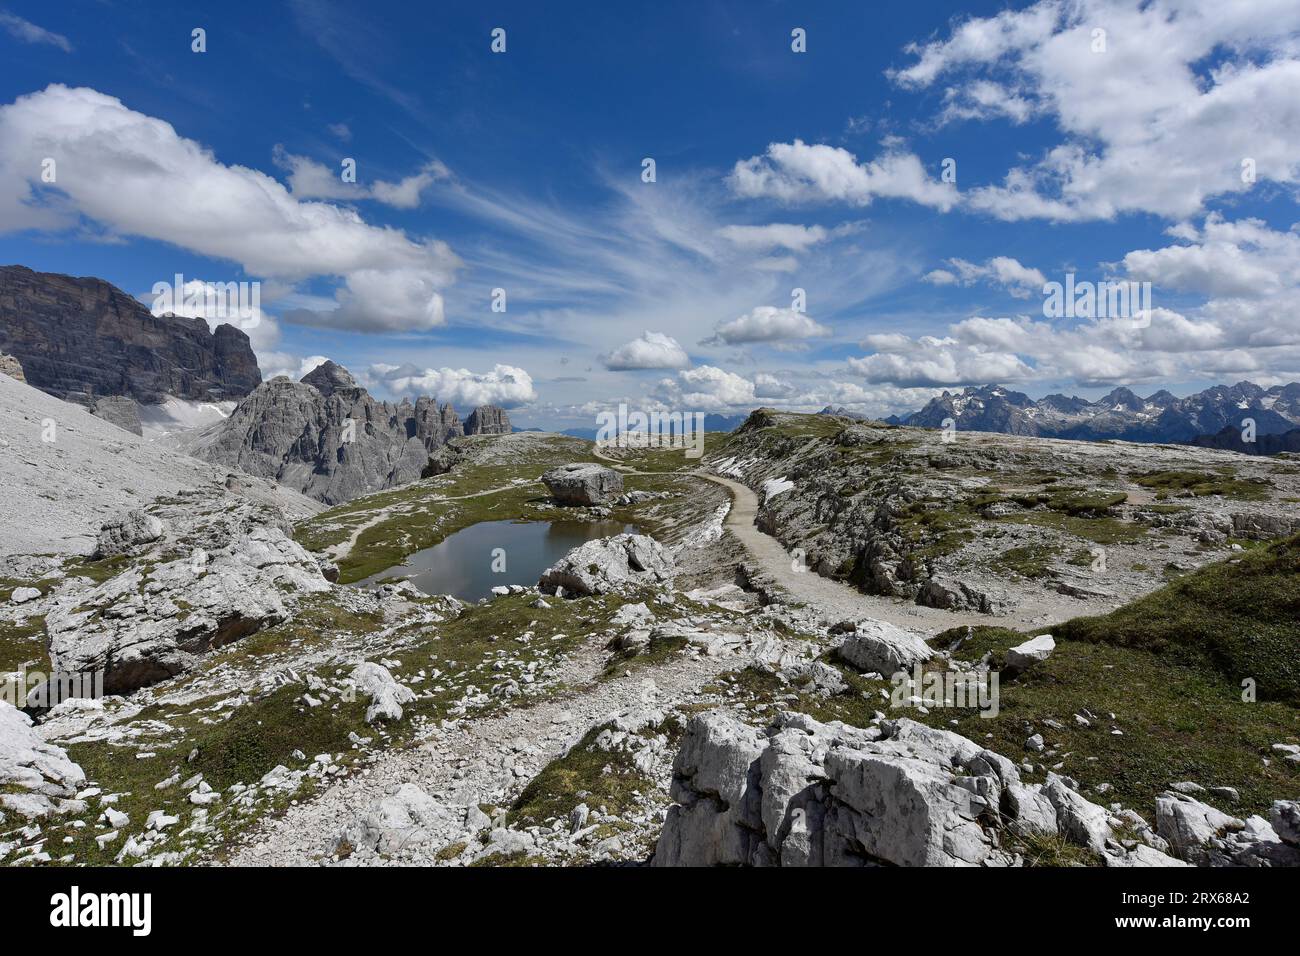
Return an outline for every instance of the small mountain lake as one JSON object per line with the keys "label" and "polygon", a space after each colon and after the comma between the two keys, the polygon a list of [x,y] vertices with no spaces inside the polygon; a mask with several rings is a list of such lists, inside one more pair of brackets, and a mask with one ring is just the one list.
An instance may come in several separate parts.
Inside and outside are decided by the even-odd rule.
{"label": "small mountain lake", "polygon": [[437,544],[408,556],[403,563],[384,570],[358,582],[358,586],[371,586],[396,578],[407,579],[426,594],[449,594],[464,601],[476,601],[489,595],[493,587],[514,584],[534,586],[543,572],[574,548],[588,541],[636,530],[634,526],[613,521],[591,522],[569,521],[531,522],[503,520],[478,523],[453,533]]}

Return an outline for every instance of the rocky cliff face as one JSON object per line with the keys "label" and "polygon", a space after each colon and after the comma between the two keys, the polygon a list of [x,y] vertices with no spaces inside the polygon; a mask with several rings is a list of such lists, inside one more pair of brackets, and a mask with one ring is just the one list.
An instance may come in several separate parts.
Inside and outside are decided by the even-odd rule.
{"label": "rocky cliff face", "polygon": [[326,504],[337,504],[370,492],[406,484],[419,479],[433,453],[449,440],[466,434],[458,415],[450,405],[439,405],[428,396],[395,404],[374,399],[342,366],[327,361],[296,383],[284,377],[261,384],[222,422],[183,443],[187,450],[202,459],[280,482]]}
{"label": "rocky cliff face", "polygon": [[191,400],[219,401],[241,399],[259,384],[261,376],[246,333],[226,324],[212,332],[204,319],[154,315],[143,304],[103,280],[36,272],[21,266],[0,266],[0,351],[18,359],[28,383],[54,396],[89,406],[100,396],[126,396],[148,405],[160,402],[168,395]]}
{"label": "rocky cliff face", "polygon": [[465,435],[488,435],[509,434],[513,431],[508,416],[504,410],[496,406],[483,405],[475,408],[465,420]]}

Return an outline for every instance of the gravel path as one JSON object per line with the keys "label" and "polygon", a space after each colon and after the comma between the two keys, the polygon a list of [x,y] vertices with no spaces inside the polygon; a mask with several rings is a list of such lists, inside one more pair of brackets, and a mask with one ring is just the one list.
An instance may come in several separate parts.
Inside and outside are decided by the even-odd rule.
{"label": "gravel path", "polygon": [[[597,683],[593,680],[604,664],[605,654],[593,641],[558,679],[580,687],[577,691],[486,718],[461,720],[434,732],[413,747],[385,752],[367,769],[342,779],[310,801],[290,808],[283,816],[244,834],[229,863],[233,865],[313,865],[328,857],[340,832],[357,814],[406,783],[414,783],[450,809],[483,803],[507,807],[536,773],[590,727],[619,714],[644,707],[667,708],[695,699],[700,689],[717,674],[737,666],[736,657],[683,656],[650,671],[644,670]],[[370,852],[344,861],[347,865],[430,864],[441,847],[465,836],[459,813],[452,813],[443,831],[434,830],[430,839],[387,859]]]}

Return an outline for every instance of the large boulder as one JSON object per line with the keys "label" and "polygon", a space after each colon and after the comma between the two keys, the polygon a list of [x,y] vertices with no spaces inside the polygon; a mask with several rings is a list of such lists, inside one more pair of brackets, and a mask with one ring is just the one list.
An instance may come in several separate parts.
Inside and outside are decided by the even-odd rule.
{"label": "large boulder", "polygon": [[823,866],[995,866],[1021,863],[1007,836],[1058,835],[1091,848],[1105,865],[1180,865],[1150,845],[1127,846],[1112,838],[1107,811],[1070,790],[1064,778],[1052,778],[1047,785],[1022,784],[1014,763],[966,738],[902,718],[865,729],[820,722],[801,714],[782,714],[771,727],[759,730],[719,711],[695,716],[688,725],[674,764],[671,806],[652,861],[655,866],[734,865]]}
{"label": "large boulder", "polygon": [[337,837],[335,852],[349,852],[357,850],[371,850],[385,855],[396,853],[407,847],[426,842],[433,831],[455,820],[456,816],[414,783],[405,783],[395,793],[376,801],[349,823]]}
{"label": "large boulder", "polygon": [[608,505],[623,492],[622,476],[612,469],[593,463],[572,463],[551,469],[544,473],[541,478],[555,500],[564,505],[597,506]]}
{"label": "large boulder", "polygon": [[839,654],[844,660],[857,669],[867,673],[875,672],[887,676],[900,671],[910,671],[914,665],[929,660],[934,652],[918,634],[883,621],[865,620],[856,624],[855,630],[840,647]]}
{"label": "large boulder", "polygon": [[1035,637],[1014,647],[1008,649],[1005,655],[1005,669],[1013,674],[1025,671],[1034,665],[1045,660],[1054,652],[1056,644],[1053,636],[1049,634],[1044,634]]}
{"label": "large boulder", "polygon": [[563,596],[582,596],[613,593],[627,593],[638,588],[660,586],[671,582],[675,570],[672,555],[651,536],[636,534],[621,534],[616,536],[590,541],[574,549],[540,576],[538,586],[543,592]]}
{"label": "large boulder", "polygon": [[167,531],[163,521],[140,508],[112,519],[101,526],[94,557],[103,558],[131,553],[162,538]]}
{"label": "large boulder", "polygon": [[[1243,820],[1225,813],[1186,794],[1167,790],[1156,799],[1156,832],[1169,843],[1170,853],[1197,866],[1300,867],[1300,849],[1294,844],[1295,832],[1288,827],[1287,801],[1278,801],[1273,808],[1274,822],[1281,825],[1280,831],[1266,819],[1256,815]],[[1292,801],[1290,811],[1293,824],[1296,804]]]}
{"label": "large boulder", "polygon": [[313,557],[276,527],[259,526],[239,536],[227,546],[210,554],[198,548],[189,556],[156,564],[141,563],[56,607],[45,619],[53,671],[63,674],[102,673],[104,693],[123,694],[190,669],[204,653],[290,617],[285,601],[295,595],[325,591],[331,587]]}
{"label": "large boulder", "polygon": [[367,722],[373,724],[379,721],[399,721],[403,715],[402,705],[414,701],[417,697],[409,688],[397,681],[386,667],[374,662],[363,662],[352,671],[350,678],[358,690],[371,699],[365,718]]}
{"label": "large boulder", "polygon": [[18,359],[13,356],[0,352],[0,374],[4,374],[9,376],[20,382],[26,382],[22,366]]}
{"label": "large boulder", "polygon": [[70,759],[62,748],[45,742],[33,727],[31,719],[8,702],[0,698],[0,808],[30,818],[40,817],[72,808],[64,803],[73,798],[86,779],[83,770]]}

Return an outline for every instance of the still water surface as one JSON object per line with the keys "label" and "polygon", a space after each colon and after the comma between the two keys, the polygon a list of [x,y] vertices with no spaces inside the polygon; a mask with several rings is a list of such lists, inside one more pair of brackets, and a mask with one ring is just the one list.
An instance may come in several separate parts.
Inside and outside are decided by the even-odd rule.
{"label": "still water surface", "polygon": [[[449,594],[463,600],[476,601],[489,595],[492,587],[512,584],[535,585],[542,572],[555,563],[572,549],[590,540],[636,530],[634,526],[612,521],[598,522],[561,521],[525,522],[504,520],[477,523],[450,535],[438,544],[410,555],[403,563],[375,574],[358,584],[366,586],[397,577],[408,579],[423,592],[430,594]],[[499,569],[504,562],[504,572],[494,571],[494,562]],[[496,549],[504,550],[504,557],[499,559]]]}

